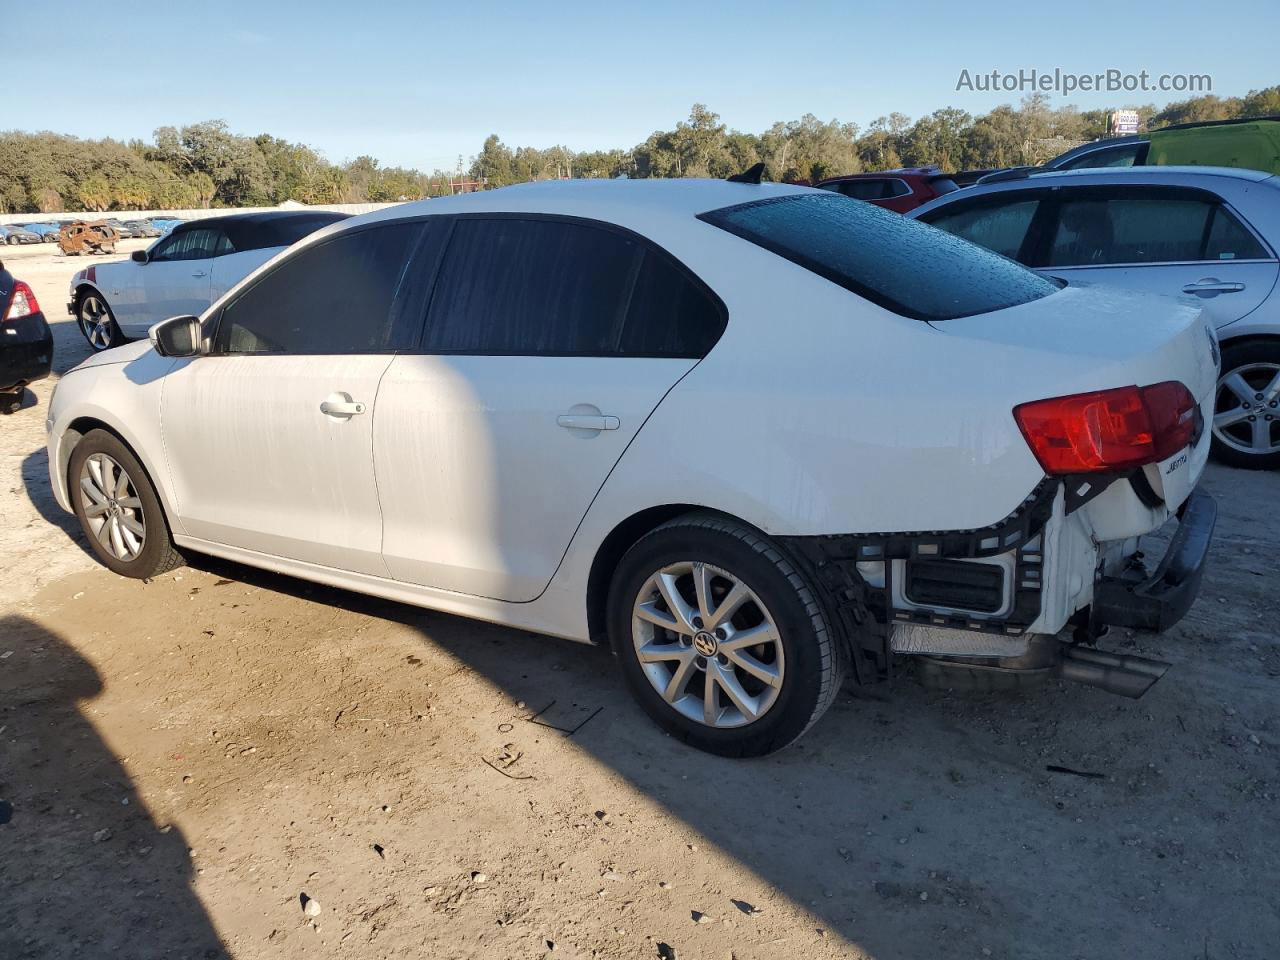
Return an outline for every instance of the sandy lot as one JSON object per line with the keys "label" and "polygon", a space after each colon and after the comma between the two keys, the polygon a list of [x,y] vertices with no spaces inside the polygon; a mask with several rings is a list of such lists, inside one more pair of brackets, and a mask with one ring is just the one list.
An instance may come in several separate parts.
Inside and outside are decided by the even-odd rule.
{"label": "sandy lot", "polygon": [[[1117,635],[1111,646],[1173,661],[1172,671],[1140,702],[1059,683],[1032,697],[969,697],[924,689],[907,678],[878,688],[850,688],[800,746],[759,762],[701,756],[663,737],[627,699],[607,653],[353,595],[206,559],[148,584],[117,578],[97,566],[48,494],[43,426],[51,380],[35,387],[37,405],[0,421],[0,557],[0,958],[27,958],[715,958],[1272,958],[1280,948],[1280,831],[1276,830],[1280,736],[1280,476],[1211,468],[1206,482],[1222,508],[1204,594],[1182,625],[1163,638]],[[37,248],[0,253],[16,275],[31,282],[56,331],[58,371],[76,364],[87,351],[63,309],[69,275],[85,263]],[[1099,775],[1086,777],[1047,771],[1050,764]]]}

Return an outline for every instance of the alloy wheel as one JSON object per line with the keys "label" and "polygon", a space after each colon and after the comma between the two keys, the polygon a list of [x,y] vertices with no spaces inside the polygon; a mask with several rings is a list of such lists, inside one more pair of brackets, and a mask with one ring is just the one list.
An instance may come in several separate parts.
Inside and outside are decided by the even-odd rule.
{"label": "alloy wheel", "polygon": [[104,350],[114,346],[114,336],[112,328],[113,321],[106,305],[98,296],[88,295],[81,302],[79,321],[81,331],[93,349]]}
{"label": "alloy wheel", "polygon": [[84,511],[89,529],[100,545],[116,559],[126,562],[136,559],[142,551],[146,537],[146,523],[137,489],[126,470],[107,453],[94,453],[82,465],[79,483]]}
{"label": "alloy wheel", "polygon": [[1280,364],[1260,362],[1240,366],[1224,373],[1218,381],[1213,427],[1214,436],[1223,444],[1240,452],[1253,455],[1265,455],[1280,451]]}
{"label": "alloy wheel", "polygon": [[662,567],[645,582],[634,603],[632,613],[632,636],[640,666],[655,691],[674,709],[689,719],[716,728],[740,727],[758,720],[776,703],[785,676],[785,657],[781,636],[774,619],[755,592],[731,572],[702,562],[684,561]]}

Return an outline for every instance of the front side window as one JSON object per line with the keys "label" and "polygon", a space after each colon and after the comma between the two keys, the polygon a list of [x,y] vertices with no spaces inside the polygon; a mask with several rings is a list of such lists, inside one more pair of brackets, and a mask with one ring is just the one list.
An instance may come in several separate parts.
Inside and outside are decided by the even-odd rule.
{"label": "front side window", "polygon": [[1036,199],[1012,200],[1005,202],[957,205],[959,209],[950,210],[944,207],[938,214],[920,218],[927,223],[1012,259],[1017,259],[1040,202]]}
{"label": "front side window", "polygon": [[392,308],[403,285],[422,226],[421,222],[387,224],[343,234],[299,251],[253,283],[223,309],[215,343],[217,352],[238,353],[336,354],[386,352],[410,347],[417,334],[417,324],[399,324]]}
{"label": "front side window", "polygon": [[699,218],[797,264],[893,312],[919,320],[945,320],[1002,309],[1045,297],[1057,291],[1060,287],[1008,259],[951,234],[871,204],[845,204],[842,199],[819,193],[805,193],[752,202],[700,214]]}
{"label": "front side window", "polygon": [[225,241],[225,237],[217,229],[193,229],[171,235],[159,245],[149,258],[153,261],[163,262],[205,259],[216,256],[219,245]]}
{"label": "front side window", "polygon": [[725,327],[718,302],[662,252],[633,235],[588,224],[557,219],[466,217],[457,219],[428,310],[425,350],[430,353],[559,356],[603,356],[700,357],[708,351]]}

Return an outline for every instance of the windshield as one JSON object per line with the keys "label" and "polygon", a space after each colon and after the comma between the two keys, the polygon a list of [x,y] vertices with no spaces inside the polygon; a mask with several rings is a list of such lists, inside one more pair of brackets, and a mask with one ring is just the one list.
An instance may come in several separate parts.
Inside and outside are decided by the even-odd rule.
{"label": "windshield", "polygon": [[1060,288],[1013,261],[950,234],[875,205],[824,192],[766,199],[703,213],[699,218],[775,253],[895,313],[920,320],[945,320],[1003,309],[1047,296]]}

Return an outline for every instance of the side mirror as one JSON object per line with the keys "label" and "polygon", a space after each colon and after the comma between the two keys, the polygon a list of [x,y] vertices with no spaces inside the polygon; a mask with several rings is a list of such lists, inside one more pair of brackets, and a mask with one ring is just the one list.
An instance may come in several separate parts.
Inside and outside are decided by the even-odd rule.
{"label": "side mirror", "polygon": [[135,262],[142,264],[146,264],[149,260],[147,251],[143,250],[137,250],[132,252],[131,259]]}
{"label": "side mirror", "polygon": [[165,320],[152,326],[148,332],[149,340],[160,355],[168,357],[192,357],[202,354],[202,332],[199,320],[196,316],[177,316]]}

